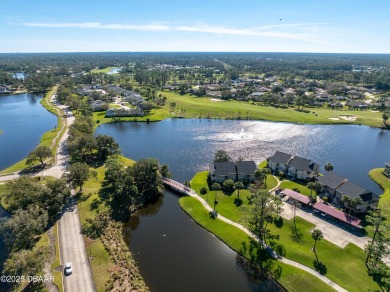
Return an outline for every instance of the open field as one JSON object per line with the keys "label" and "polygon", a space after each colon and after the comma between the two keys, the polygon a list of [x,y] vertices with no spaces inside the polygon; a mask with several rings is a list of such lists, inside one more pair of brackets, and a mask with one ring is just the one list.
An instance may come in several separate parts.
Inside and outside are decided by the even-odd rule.
{"label": "open field", "polygon": [[[296,111],[295,108],[277,108],[269,106],[260,106],[244,102],[233,101],[219,102],[211,102],[209,98],[199,98],[188,95],[183,95],[173,92],[164,91],[162,94],[167,97],[167,102],[164,108],[169,111],[169,102],[176,102],[178,110],[185,109],[185,117],[201,117],[237,119],[240,115],[242,119],[263,120],[298,123],[307,124],[361,124],[376,127],[380,127],[382,122],[381,113],[374,113],[370,111],[362,111],[336,110],[321,108],[310,108],[310,113],[300,112]],[[346,120],[342,119],[336,120],[331,120],[328,118],[336,118],[340,116],[350,116],[348,115],[357,117],[356,120]]]}

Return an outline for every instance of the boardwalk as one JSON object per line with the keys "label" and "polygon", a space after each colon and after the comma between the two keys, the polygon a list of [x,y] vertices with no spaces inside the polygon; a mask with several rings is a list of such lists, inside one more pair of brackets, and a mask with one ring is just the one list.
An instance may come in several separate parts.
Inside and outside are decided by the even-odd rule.
{"label": "boardwalk", "polygon": [[165,186],[170,188],[175,191],[175,192],[185,196],[193,196],[196,194],[195,191],[188,187],[174,180],[167,178],[163,177],[162,179]]}

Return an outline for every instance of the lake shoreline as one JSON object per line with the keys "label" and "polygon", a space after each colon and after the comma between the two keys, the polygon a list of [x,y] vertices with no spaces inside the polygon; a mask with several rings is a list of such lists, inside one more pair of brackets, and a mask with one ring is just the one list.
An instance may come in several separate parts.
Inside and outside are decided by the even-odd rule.
{"label": "lake shoreline", "polygon": [[[49,107],[50,100],[47,100],[53,95],[57,88],[55,85],[51,90],[47,91],[44,97],[43,96],[40,102],[41,106],[47,110],[49,112],[56,116],[57,119],[57,123],[54,136],[53,139],[57,136],[58,132],[62,131],[62,127],[58,126],[61,125],[61,118],[60,114],[56,111],[52,109],[54,107],[50,106]],[[21,165],[25,166],[25,164],[23,163],[26,159],[26,157],[3,169],[0,169],[0,176],[4,176],[10,174],[18,172],[24,169]],[[41,144],[44,137],[52,133],[53,129],[48,131],[44,132],[40,138],[40,142],[37,146],[37,147]],[[59,137],[58,140],[59,141],[61,137]],[[50,141],[51,145],[52,141]],[[31,92],[27,93],[30,94]],[[56,146],[54,149],[55,150]]]}
{"label": "lake shoreline", "polygon": [[154,123],[163,121],[169,119],[179,119],[210,120],[233,121],[256,121],[265,122],[280,123],[284,123],[298,125],[330,125],[341,126],[345,125],[358,126],[366,126],[372,128],[384,130],[390,130],[390,127],[386,128],[381,125],[377,126],[373,126],[368,124],[362,123],[353,123],[346,121],[341,121],[333,122],[330,119],[329,122],[310,123],[306,123],[290,121],[266,119],[248,119],[226,118],[217,118],[209,117],[211,118],[203,117],[176,117],[167,117],[160,119],[153,119],[153,118],[137,120],[137,119],[127,117],[121,118],[120,117],[110,121],[100,120],[97,124],[95,118],[96,128],[97,128],[101,125],[115,123],[127,122],[130,123]]}

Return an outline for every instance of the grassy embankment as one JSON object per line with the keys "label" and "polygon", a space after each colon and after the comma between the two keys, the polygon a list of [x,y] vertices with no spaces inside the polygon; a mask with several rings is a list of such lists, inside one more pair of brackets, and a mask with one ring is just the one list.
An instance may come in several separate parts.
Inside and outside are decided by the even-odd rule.
{"label": "grassy embankment", "polygon": [[1,207],[5,210],[8,210],[9,208],[9,200],[6,196],[6,190],[7,188],[5,183],[1,183],[3,184],[0,184],[0,203]]}
{"label": "grassy embankment", "polygon": [[93,119],[96,125],[98,126],[101,124],[109,123],[114,122],[148,122],[146,121],[152,122],[156,122],[161,121],[168,118],[174,117],[174,115],[173,115],[168,111],[164,109],[156,109],[151,111],[151,113],[143,117],[123,117],[113,118],[109,117],[109,118],[105,117],[105,112],[94,112],[93,115]]}
{"label": "grassy embankment", "polygon": [[[56,91],[57,87],[55,86],[49,91],[41,101],[42,106],[43,106],[49,111],[56,115],[58,119],[57,125],[55,129],[48,131],[42,135],[40,142],[38,146],[46,146],[51,148],[53,155],[56,151],[61,137],[65,131],[64,123],[64,119],[62,117],[62,112],[56,107],[52,105],[49,100],[53,93]],[[0,174],[12,173],[18,171],[22,170],[26,168],[26,157],[24,159],[5,169],[0,172]],[[58,138],[56,140],[53,145],[53,142],[56,137]]]}
{"label": "grassy embankment", "polygon": [[[176,102],[178,110],[185,109],[185,117],[202,117],[219,118],[226,119],[224,118],[237,119],[240,113],[242,119],[246,119],[247,115],[252,120],[263,120],[298,123],[309,124],[361,124],[376,127],[380,127],[382,122],[381,113],[375,113],[368,111],[335,110],[323,108],[310,108],[310,113],[300,112],[296,111],[295,108],[278,108],[267,106],[260,106],[252,104],[246,102],[230,101],[213,102],[208,98],[199,98],[188,95],[183,95],[173,92],[165,91],[161,93],[168,98],[164,108],[169,111],[169,102]],[[348,115],[357,117],[356,121],[347,121],[342,119],[338,120],[331,120],[328,118],[335,118]]]}
{"label": "grassy embankment", "polygon": [[[388,178],[383,174],[384,168],[378,168],[371,170],[369,173],[369,175],[384,191],[380,198],[379,205],[380,208],[387,209],[384,207],[390,208],[390,179]],[[388,214],[389,216],[390,218],[390,214]]]}
{"label": "grassy embankment", "polygon": [[[99,238],[93,240],[84,236],[88,256],[93,259],[90,261],[94,280],[97,291],[105,291],[105,285],[109,280],[115,267],[115,265],[108,252],[104,247],[102,242]],[[97,213],[107,210],[107,207],[102,204],[98,204],[97,208],[93,207],[96,201],[99,201],[99,197],[98,193],[101,188],[101,184],[104,179],[105,167],[102,166],[94,169],[98,173],[97,179],[91,179],[84,184],[83,189],[83,194],[84,194],[78,204],[80,220],[82,226],[86,221],[88,219],[93,219]],[[126,165],[130,165],[135,162],[122,156],[122,160]]]}
{"label": "grassy embankment", "polygon": [[[311,237],[311,230],[316,226],[298,217],[297,216],[296,221],[300,236],[297,238],[292,236],[293,220],[283,220],[283,224],[271,224],[268,226],[272,235],[279,235],[279,242],[286,248],[286,258],[296,261],[314,269],[320,270],[330,279],[346,289],[350,291],[373,290],[379,290],[379,286],[372,279],[367,273],[367,269],[364,264],[365,252],[358,247],[352,244],[348,244],[345,248],[341,248],[325,240],[321,240],[317,245],[317,250],[318,257],[323,266],[319,267],[315,265],[315,255],[310,251],[314,243]],[[238,252],[242,242],[248,239],[246,234],[240,237],[232,236],[230,229],[231,227],[222,222],[218,228],[215,227],[215,220],[211,219],[206,209],[194,199],[190,198],[183,198],[181,201],[182,208],[193,217],[196,221],[207,229],[214,233],[234,249]],[[232,220],[241,223],[242,212],[233,199],[237,196],[226,196],[220,190],[218,193],[218,204],[216,208],[219,214]],[[191,186],[199,195],[199,191],[202,186],[207,186],[207,172],[202,172],[195,175],[191,182]],[[208,201],[211,206],[214,195],[214,191],[210,191],[205,195],[201,196]],[[241,191],[239,196],[242,200],[241,205],[247,205],[248,201],[245,193]],[[268,181],[268,188],[271,188],[272,181]],[[300,283],[300,288],[305,287],[306,283]],[[232,245],[231,241],[240,241]],[[283,273],[281,281],[284,285],[283,281]]]}
{"label": "grassy embankment", "polygon": [[62,273],[62,269],[58,270],[59,271],[55,270],[59,265],[60,267],[60,259],[58,235],[58,223],[56,223],[53,229],[53,232],[56,238],[55,243],[55,257],[53,262],[52,263],[51,268],[53,272],[54,279],[54,283],[59,289],[59,291],[63,291]]}

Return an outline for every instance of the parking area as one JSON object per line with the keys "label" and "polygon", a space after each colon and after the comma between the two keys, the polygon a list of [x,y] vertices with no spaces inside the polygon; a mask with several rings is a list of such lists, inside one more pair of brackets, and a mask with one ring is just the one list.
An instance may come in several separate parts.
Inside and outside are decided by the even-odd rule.
{"label": "parking area", "polygon": [[[327,220],[330,220],[329,216],[321,212],[317,215],[310,209],[302,209],[298,208],[296,211],[296,215],[316,225],[316,227],[322,231],[325,239],[343,248],[349,243],[353,243],[363,249],[368,242],[369,238],[363,236],[359,236],[353,233],[353,232],[350,228],[346,228],[344,224],[335,222],[337,221],[328,222]],[[284,198],[283,201],[281,216],[288,220],[292,219],[294,215],[294,212],[291,204],[287,203]]]}

